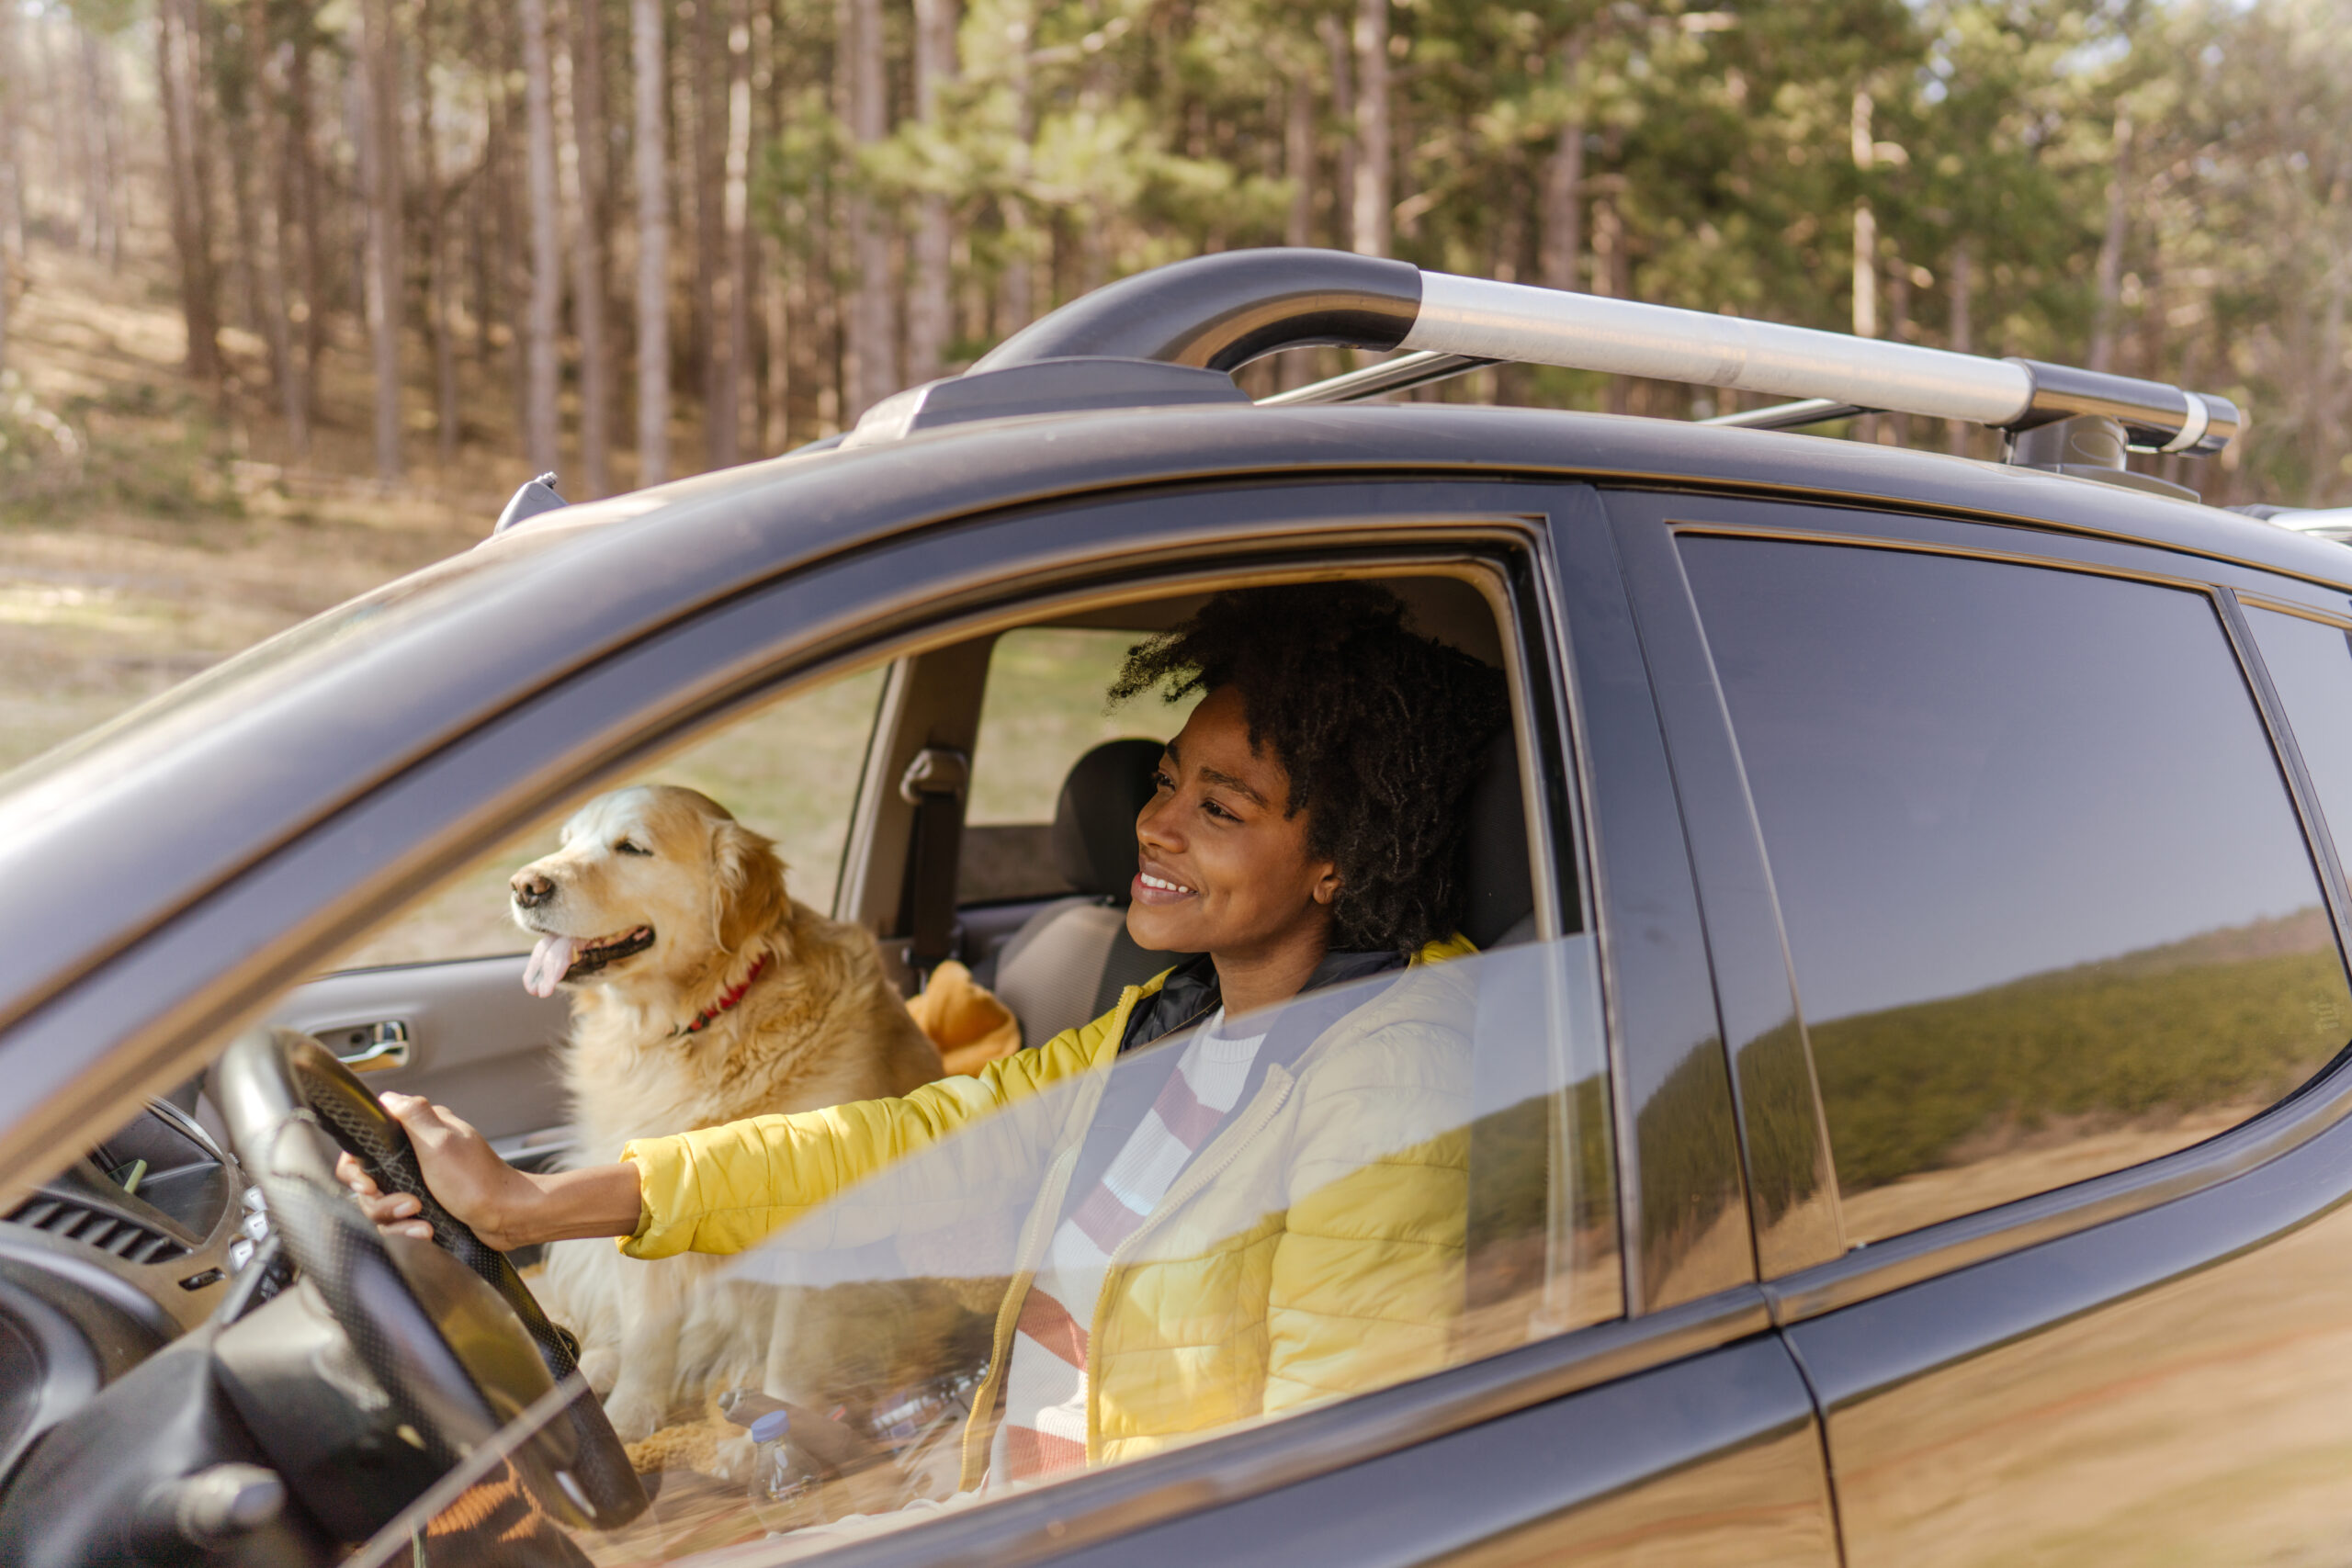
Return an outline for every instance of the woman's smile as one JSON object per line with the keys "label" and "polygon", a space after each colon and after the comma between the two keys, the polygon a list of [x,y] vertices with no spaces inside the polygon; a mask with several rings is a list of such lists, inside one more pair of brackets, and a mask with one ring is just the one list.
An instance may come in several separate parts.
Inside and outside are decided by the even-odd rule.
{"label": "woman's smile", "polygon": [[1165,869],[1146,863],[1146,869],[1140,870],[1134,881],[1133,895],[1136,900],[1149,904],[1163,906],[1196,896],[1193,888],[1168,874]]}

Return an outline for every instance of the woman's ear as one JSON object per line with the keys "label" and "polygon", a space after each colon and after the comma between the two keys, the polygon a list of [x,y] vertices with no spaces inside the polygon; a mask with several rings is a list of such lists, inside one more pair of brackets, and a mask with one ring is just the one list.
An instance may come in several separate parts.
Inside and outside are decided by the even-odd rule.
{"label": "woman's ear", "polygon": [[1325,863],[1312,887],[1311,896],[1313,902],[1328,907],[1334,903],[1342,885],[1334,863]]}
{"label": "woman's ear", "polygon": [[712,825],[712,923],[719,948],[731,955],[777,921],[786,907],[786,868],[770,840],[730,819]]}

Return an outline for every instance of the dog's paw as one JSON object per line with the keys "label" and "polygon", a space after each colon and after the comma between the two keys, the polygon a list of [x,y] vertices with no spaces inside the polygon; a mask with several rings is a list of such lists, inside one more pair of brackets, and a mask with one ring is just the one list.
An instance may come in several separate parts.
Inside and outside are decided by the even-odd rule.
{"label": "dog's paw", "polygon": [[659,1401],[630,1391],[616,1391],[605,1403],[605,1415],[623,1443],[642,1441],[662,1427],[664,1411]]}
{"label": "dog's paw", "polygon": [[715,1445],[711,1459],[712,1472],[718,1479],[736,1483],[748,1483],[753,1472],[757,1455],[757,1447],[747,1435],[721,1438]]}

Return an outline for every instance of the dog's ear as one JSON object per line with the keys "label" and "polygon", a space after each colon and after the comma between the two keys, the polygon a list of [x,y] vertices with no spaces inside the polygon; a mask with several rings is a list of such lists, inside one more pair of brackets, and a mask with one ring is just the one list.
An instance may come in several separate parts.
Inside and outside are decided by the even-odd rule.
{"label": "dog's ear", "polygon": [[731,954],[777,921],[786,907],[786,869],[771,840],[731,819],[712,824],[713,896],[712,923],[719,948]]}

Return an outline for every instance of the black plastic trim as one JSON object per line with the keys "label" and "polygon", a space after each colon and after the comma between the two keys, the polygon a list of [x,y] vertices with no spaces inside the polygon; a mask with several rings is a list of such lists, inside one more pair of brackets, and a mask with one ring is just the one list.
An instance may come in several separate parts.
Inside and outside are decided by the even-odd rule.
{"label": "black plastic trim", "polygon": [[1600,497],[1583,490],[1555,504],[1553,530],[1577,682],[1575,694],[1587,751],[1589,863],[1599,919],[1618,1155],[1620,1216],[1630,1310],[1645,1311],[1755,1278],[1752,1256],[1741,1247],[1735,1277],[1703,1278],[1677,1268],[1694,1242],[1722,1225],[1747,1226],[1747,1198],[1716,999],[1686,835],[1676,807],[1672,770],[1610,525]]}
{"label": "black plastic trim", "polygon": [[1287,347],[1336,344],[1385,352],[1397,346],[1413,326],[1422,300],[1419,270],[1407,263],[1327,250],[1272,247],[1211,254],[1153,269],[1096,289],[1015,333],[973,366],[974,372],[1080,355],[1156,360],[1228,372],[1256,358]]}

